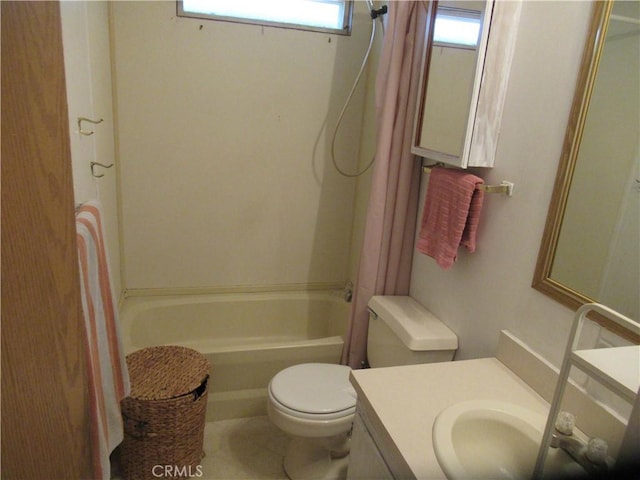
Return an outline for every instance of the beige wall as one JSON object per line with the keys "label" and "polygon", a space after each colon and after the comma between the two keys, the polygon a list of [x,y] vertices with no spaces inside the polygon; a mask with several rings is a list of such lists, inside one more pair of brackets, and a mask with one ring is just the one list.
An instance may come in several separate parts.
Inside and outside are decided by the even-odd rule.
{"label": "beige wall", "polygon": [[[370,24],[363,2],[357,2],[353,35],[349,37],[175,17],[175,2],[113,2],[112,26],[118,120],[125,283],[127,289],[215,287],[346,282],[348,275],[352,219],[356,180],[340,177],[330,164],[329,145],[334,123],[356,75],[369,38]],[[358,91],[338,137],[337,156],[344,170],[357,167],[362,117],[362,88]],[[326,130],[322,130],[326,117],[330,121]]]}
{"label": "beige wall", "polygon": [[[374,42],[368,64],[367,70],[361,81],[365,90],[364,108],[362,114],[362,136],[360,148],[358,172],[364,172],[356,179],[356,185],[352,225],[351,246],[349,262],[349,278],[352,282],[356,282],[363,239],[370,192],[373,167],[372,161],[375,155],[377,146],[376,130],[377,126],[376,121],[375,88],[377,76],[378,63],[384,37],[383,34],[384,28],[380,20],[378,20]],[[373,2],[376,8],[381,7],[382,2]],[[386,21],[388,17],[381,17]]]}
{"label": "beige wall", "polygon": [[[128,288],[210,286],[341,281],[355,274],[368,189],[368,172],[361,179],[356,193],[353,180],[342,180],[328,167],[326,134],[315,143],[327,110],[335,118],[357,69],[369,29],[352,39],[277,30],[177,19],[168,3],[113,3],[113,37],[120,123],[126,278]],[[491,184],[507,179],[516,183],[514,197],[486,196],[476,254],[463,252],[451,271],[441,271],[429,257],[415,255],[411,294],[442,318],[460,337],[459,359],[494,355],[499,330],[507,327],[549,359],[558,362],[573,313],[530,287],[564,135],[589,16],[587,2],[524,2],[495,169],[478,171]],[[361,164],[373,153],[373,74],[369,75],[366,107],[353,114],[364,118]],[[355,198],[356,219],[350,219]],[[349,71],[338,67],[348,63]],[[359,135],[359,127],[349,127]]]}
{"label": "beige wall", "polygon": [[571,311],[531,288],[532,279],[570,109],[590,13],[589,2],[524,2],[495,164],[492,170],[478,170],[488,183],[499,184],[502,179],[516,183],[512,198],[493,194],[485,197],[476,252],[471,254],[461,249],[457,263],[448,271],[441,270],[431,258],[416,253],[414,260],[411,294],[448,324],[459,335],[460,347],[456,359],[494,356],[500,329],[508,329],[550,360],[558,363],[564,348],[573,315]]}

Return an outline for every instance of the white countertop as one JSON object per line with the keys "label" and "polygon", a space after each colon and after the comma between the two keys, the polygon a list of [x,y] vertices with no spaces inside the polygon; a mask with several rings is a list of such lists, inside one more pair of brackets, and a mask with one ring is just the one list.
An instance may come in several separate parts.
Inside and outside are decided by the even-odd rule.
{"label": "white countertop", "polygon": [[395,475],[400,478],[433,479],[446,479],[435,456],[432,440],[432,426],[437,415],[448,406],[463,401],[477,399],[508,401],[547,416],[549,404],[507,367],[496,358],[482,359],[415,365],[408,366],[353,370],[350,379],[358,395],[358,408],[382,444],[378,446],[384,451],[385,458]]}

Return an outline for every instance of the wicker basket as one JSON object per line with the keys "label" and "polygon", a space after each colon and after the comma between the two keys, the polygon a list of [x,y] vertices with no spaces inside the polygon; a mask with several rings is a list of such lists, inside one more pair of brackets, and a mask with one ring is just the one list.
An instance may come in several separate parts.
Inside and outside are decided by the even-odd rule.
{"label": "wicker basket", "polygon": [[125,435],[120,448],[120,465],[124,479],[137,480],[162,478],[179,478],[191,476],[197,473],[203,454],[203,440],[208,389],[209,365],[205,357],[194,350],[176,346],[162,346],[142,349],[126,356],[131,382],[131,395],[121,401]]}

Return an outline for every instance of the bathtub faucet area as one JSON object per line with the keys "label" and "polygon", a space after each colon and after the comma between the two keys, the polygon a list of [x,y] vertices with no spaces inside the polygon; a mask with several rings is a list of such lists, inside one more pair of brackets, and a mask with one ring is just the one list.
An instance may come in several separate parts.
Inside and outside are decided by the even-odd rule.
{"label": "bathtub faucet area", "polygon": [[344,292],[344,298],[345,302],[350,303],[351,303],[353,296],[353,290],[354,286],[352,282],[348,281],[345,287]]}

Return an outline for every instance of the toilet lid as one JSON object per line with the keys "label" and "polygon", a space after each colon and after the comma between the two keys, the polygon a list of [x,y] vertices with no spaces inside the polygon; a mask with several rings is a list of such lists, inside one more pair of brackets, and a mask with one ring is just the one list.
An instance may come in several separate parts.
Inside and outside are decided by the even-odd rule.
{"label": "toilet lid", "polygon": [[302,364],[287,368],[274,376],[270,384],[270,390],[275,399],[286,407],[296,411],[315,414],[326,414],[351,409],[356,405],[356,393],[349,381],[350,367],[341,365],[313,363],[315,364]]}

